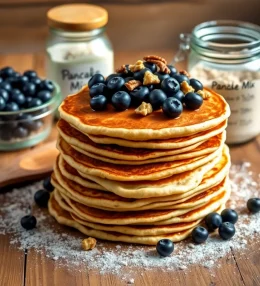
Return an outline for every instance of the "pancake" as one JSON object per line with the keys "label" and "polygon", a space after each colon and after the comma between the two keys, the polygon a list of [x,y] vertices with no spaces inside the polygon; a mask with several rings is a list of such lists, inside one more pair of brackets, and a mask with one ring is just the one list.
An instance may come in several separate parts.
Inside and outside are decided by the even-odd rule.
{"label": "pancake", "polygon": [[97,135],[102,135],[119,138],[126,140],[138,141],[156,139],[166,139],[187,136],[210,129],[220,124],[227,119],[230,114],[229,106],[223,97],[211,90],[207,90],[210,94],[209,98],[205,100],[199,110],[193,111],[185,109],[181,115],[177,120],[168,118],[163,114],[162,110],[155,111],[146,117],[135,114],[134,109],[130,108],[123,112],[116,112],[110,104],[105,112],[94,112],[91,108],[89,104],[90,99],[88,86],[85,86],[80,92],[66,98],[59,107],[60,117],[84,134]]}
{"label": "pancake", "polygon": [[120,139],[121,138],[110,137],[102,135],[94,135],[86,134],[93,142],[100,144],[114,144],[125,147],[133,148],[160,149],[165,149],[163,150],[172,149],[182,149],[193,145],[199,143],[199,144],[212,137],[217,135],[221,133],[226,129],[227,125],[227,119],[215,127],[212,128],[205,131],[200,132],[194,135],[184,137],[174,138],[162,140],[158,139],[159,140],[136,141]]}
{"label": "pancake", "polygon": [[84,150],[76,146],[72,145],[70,146],[80,153],[87,155],[89,157],[105,162],[120,165],[141,165],[154,163],[165,162],[171,162],[175,161],[188,159],[206,155],[212,153],[222,146],[223,146],[224,142],[226,138],[226,134],[224,130],[224,132],[211,138],[200,145],[191,151],[179,154],[165,156],[153,159],[133,161],[120,160],[103,156],[103,151],[102,153],[100,149],[99,155]]}
{"label": "pancake", "polygon": [[94,159],[80,153],[67,144],[63,139],[59,138],[57,143],[57,147],[65,161],[70,165],[82,173],[112,180],[123,181],[152,180],[157,180],[169,177],[175,174],[182,173],[191,170],[193,170],[203,165],[221,155],[223,148],[222,146],[211,154],[202,156],[196,158],[181,160],[173,162],[167,162],[150,164],[146,164],[141,167],[133,165],[129,166],[125,165],[117,165]]}

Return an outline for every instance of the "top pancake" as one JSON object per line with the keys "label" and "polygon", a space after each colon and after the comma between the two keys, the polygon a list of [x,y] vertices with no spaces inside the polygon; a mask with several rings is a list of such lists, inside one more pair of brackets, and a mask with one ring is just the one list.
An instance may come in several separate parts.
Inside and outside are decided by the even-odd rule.
{"label": "top pancake", "polygon": [[161,110],[155,111],[150,115],[145,117],[135,114],[134,107],[122,112],[115,111],[111,105],[108,105],[107,110],[99,112],[92,110],[89,104],[90,99],[88,86],[86,86],[81,91],[74,95],[68,97],[64,100],[59,109],[61,118],[68,122],[83,133],[95,135],[102,135],[136,141],[140,140],[165,139],[191,135],[212,128],[225,120],[230,114],[230,109],[223,97],[210,90],[211,95],[202,105],[199,110],[191,111],[185,108],[180,117],[176,119],[171,119],[166,117]]}

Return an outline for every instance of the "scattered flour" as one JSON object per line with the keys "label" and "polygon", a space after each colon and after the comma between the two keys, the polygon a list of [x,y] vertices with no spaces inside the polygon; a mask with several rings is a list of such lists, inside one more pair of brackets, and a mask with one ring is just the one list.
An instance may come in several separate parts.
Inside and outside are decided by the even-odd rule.
{"label": "scattered flour", "polygon": [[[10,243],[17,247],[24,250],[34,248],[35,250],[43,253],[48,257],[63,265],[79,265],[83,263],[102,274],[107,272],[122,276],[124,267],[127,267],[127,272],[130,273],[136,268],[151,269],[158,266],[162,271],[179,270],[187,270],[188,266],[195,264],[199,264],[205,267],[210,268],[217,265],[218,259],[225,256],[230,253],[231,249],[245,249],[248,243],[253,244],[259,236],[260,228],[260,213],[252,215],[247,212],[246,207],[246,202],[249,197],[260,197],[260,177],[249,171],[250,163],[245,163],[241,166],[233,165],[230,171],[232,190],[232,199],[229,206],[236,209],[239,214],[239,220],[236,225],[236,235],[229,241],[222,241],[216,233],[212,234],[205,244],[197,245],[192,243],[189,239],[181,243],[175,244],[175,249],[173,255],[165,258],[159,257],[155,250],[155,247],[128,245],[124,244],[116,244],[104,242],[98,242],[97,247],[91,251],[86,252],[81,250],[81,241],[84,236],[78,232],[58,225],[48,214],[46,210],[42,210],[36,207],[33,203],[33,193],[42,187],[42,182],[38,182],[30,186],[18,189],[0,196],[0,234],[11,234]],[[33,214],[37,217],[37,228],[28,232],[20,226],[20,218],[30,212],[31,205]],[[128,284],[134,284],[134,279],[130,277],[123,277]]]}

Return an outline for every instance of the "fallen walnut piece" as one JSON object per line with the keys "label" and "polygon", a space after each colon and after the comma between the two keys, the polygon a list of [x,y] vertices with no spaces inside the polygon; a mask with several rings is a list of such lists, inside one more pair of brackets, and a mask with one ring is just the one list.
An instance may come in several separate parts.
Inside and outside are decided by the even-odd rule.
{"label": "fallen walnut piece", "polygon": [[126,65],[122,65],[120,68],[116,69],[116,72],[119,73],[128,73],[128,71]]}
{"label": "fallen walnut piece", "polygon": [[145,67],[142,60],[138,60],[134,65],[129,65],[129,68],[131,72],[134,72],[144,69]]}
{"label": "fallen walnut piece", "polygon": [[184,75],[188,77],[189,78],[190,78],[190,74],[185,70],[181,70],[179,73],[182,75]]}
{"label": "fallen walnut piece", "polygon": [[146,71],[144,77],[143,81],[143,85],[159,84],[160,82],[160,80],[158,76],[153,74],[152,72],[148,71]]}
{"label": "fallen walnut piece", "polygon": [[200,90],[195,93],[199,94],[203,99],[207,99],[211,96],[210,92],[209,92],[205,90]]}
{"label": "fallen walnut piece", "polygon": [[142,103],[139,107],[135,109],[135,113],[138,114],[140,114],[144,116],[148,116],[147,115],[152,113],[153,112],[152,105],[150,103],[142,102]]}
{"label": "fallen walnut piece", "polygon": [[135,88],[142,85],[142,83],[140,81],[136,80],[130,80],[129,82],[125,83],[126,88],[130,91],[134,90]]}
{"label": "fallen walnut piece", "polygon": [[92,250],[94,247],[95,249],[96,243],[97,242],[95,238],[89,237],[90,238],[83,239],[81,245],[82,245],[82,249],[87,251],[88,250]]}
{"label": "fallen walnut piece", "polygon": [[166,65],[167,65],[167,61],[163,58],[159,56],[153,55],[147,55],[149,56],[145,56],[143,59],[148,62],[153,62],[155,59],[155,61],[159,61],[165,64]]}
{"label": "fallen walnut piece", "polygon": [[180,84],[181,90],[184,94],[187,94],[189,92],[194,92],[194,88],[187,83],[189,82],[184,81]]}

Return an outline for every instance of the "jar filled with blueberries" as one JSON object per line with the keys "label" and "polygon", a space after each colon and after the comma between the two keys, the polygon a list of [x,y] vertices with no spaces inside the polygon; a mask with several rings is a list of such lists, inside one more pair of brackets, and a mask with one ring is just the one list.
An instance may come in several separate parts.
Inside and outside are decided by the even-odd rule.
{"label": "jar filled with blueberries", "polygon": [[60,92],[58,86],[46,79],[40,79],[36,72],[32,70],[25,71],[24,73],[18,73],[11,67],[3,67],[0,71],[0,150],[15,150],[35,145],[45,139],[50,133],[55,112],[61,100]]}

